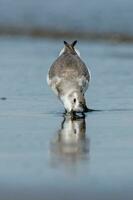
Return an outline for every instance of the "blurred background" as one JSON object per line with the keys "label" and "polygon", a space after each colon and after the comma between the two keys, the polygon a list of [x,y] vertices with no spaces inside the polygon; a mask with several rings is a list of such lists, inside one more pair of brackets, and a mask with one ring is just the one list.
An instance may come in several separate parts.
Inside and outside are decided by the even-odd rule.
{"label": "blurred background", "polygon": [[59,37],[79,37],[83,39],[88,38],[93,38],[112,39],[110,38],[116,39],[127,40],[132,39],[133,33],[132,18],[133,20],[133,0],[111,0],[113,1],[105,0],[101,0],[100,2],[97,0],[85,0],[81,1],[77,0],[60,0],[56,1],[48,0],[50,1],[42,0],[25,0],[21,1],[13,0],[0,0],[0,34],[25,34],[34,36]]}
{"label": "blurred background", "polygon": [[[133,200],[133,152],[133,48],[133,0],[127,0],[47,0],[0,0],[0,199],[5,200],[57,200],[61,199],[66,200],[126,200]],[[60,51],[63,47],[63,40],[70,42],[74,40],[78,40],[76,47],[81,52],[81,57],[91,72],[91,82],[86,95],[87,105],[91,108],[99,111],[87,113],[85,117],[73,120],[63,115],[64,111],[64,107],[55,96],[47,85],[46,80],[47,73],[52,63],[58,56]]]}

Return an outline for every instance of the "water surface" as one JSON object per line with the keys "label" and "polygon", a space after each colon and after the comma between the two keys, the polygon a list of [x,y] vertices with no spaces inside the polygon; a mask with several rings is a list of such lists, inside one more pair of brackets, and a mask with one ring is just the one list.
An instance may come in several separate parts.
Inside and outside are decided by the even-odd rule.
{"label": "water surface", "polygon": [[0,0],[0,26],[3,27],[12,27],[12,28],[16,27],[29,28],[45,28],[43,29],[51,28],[55,30],[83,31],[90,31],[98,33],[98,32],[105,33],[103,32],[120,33],[129,35],[133,35],[133,28],[132,24],[133,14],[133,0],[111,0],[113,1],[105,0],[100,1],[96,0],[82,0],[84,1],[76,0],[65,0],[55,1],[37,0],[39,1],[33,0],[25,0],[21,1],[15,0]]}
{"label": "water surface", "polygon": [[133,117],[133,68],[133,44],[127,44],[95,43],[94,42],[77,44],[82,57],[91,70],[92,80],[86,96],[87,102],[90,108],[101,110],[100,112],[94,112],[88,113],[84,119],[72,120],[63,116],[64,109],[62,105],[47,86],[46,81],[46,75],[49,67],[57,56],[59,51],[62,46],[62,41],[53,41],[40,39],[0,37],[0,97],[5,99],[0,99],[0,193],[2,199],[39,199],[37,200],[46,199],[77,199],[100,199],[121,200],[133,198],[132,185],[133,187],[133,175],[132,171],[133,167],[133,147],[132,143],[133,139],[133,125],[132,121]]}

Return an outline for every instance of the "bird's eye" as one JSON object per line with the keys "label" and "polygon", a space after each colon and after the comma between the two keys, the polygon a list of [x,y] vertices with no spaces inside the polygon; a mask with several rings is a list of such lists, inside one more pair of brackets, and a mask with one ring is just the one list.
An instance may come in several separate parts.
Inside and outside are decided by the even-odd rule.
{"label": "bird's eye", "polygon": [[73,102],[76,103],[76,98],[75,99],[74,97]]}

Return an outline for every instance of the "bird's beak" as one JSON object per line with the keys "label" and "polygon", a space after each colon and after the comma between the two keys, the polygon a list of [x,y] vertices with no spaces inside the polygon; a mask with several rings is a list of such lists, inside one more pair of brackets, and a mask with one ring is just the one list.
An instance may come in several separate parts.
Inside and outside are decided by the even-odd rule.
{"label": "bird's beak", "polygon": [[89,110],[87,106],[86,107],[86,103],[83,107],[83,111],[86,112],[90,111]]}
{"label": "bird's beak", "polygon": [[88,108],[85,103],[81,103],[81,104],[83,111],[84,112],[88,112],[89,109]]}

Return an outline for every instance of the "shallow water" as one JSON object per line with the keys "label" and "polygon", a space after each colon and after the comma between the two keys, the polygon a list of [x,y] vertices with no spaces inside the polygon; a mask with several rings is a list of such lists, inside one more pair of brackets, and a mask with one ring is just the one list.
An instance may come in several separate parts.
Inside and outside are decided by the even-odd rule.
{"label": "shallow water", "polygon": [[62,41],[53,41],[40,39],[0,37],[0,98],[5,97],[8,99],[0,99],[0,194],[2,199],[39,199],[70,199],[96,199],[111,199],[133,199],[133,194],[132,190],[133,184],[133,114],[133,44],[127,44],[95,43],[94,42],[77,44],[83,59],[90,67],[92,76],[92,80],[86,96],[89,107],[101,111],[88,113],[84,119],[71,120],[69,117],[64,118],[63,114],[64,110],[61,104],[48,87],[46,83],[46,76],[48,69],[62,47]]}

